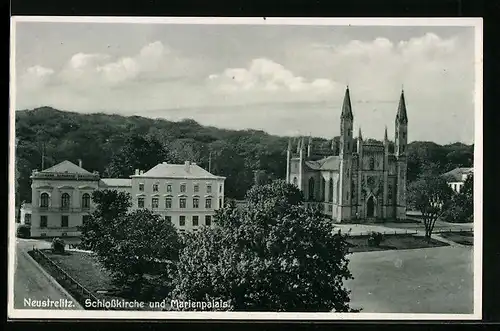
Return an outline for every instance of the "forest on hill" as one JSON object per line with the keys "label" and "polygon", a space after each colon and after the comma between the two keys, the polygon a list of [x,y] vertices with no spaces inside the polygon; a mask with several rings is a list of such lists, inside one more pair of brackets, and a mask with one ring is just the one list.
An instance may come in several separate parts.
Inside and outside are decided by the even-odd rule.
{"label": "forest on hill", "polygon": [[[226,177],[226,196],[241,200],[254,182],[254,171],[263,171],[272,178],[284,178],[286,170],[286,153],[289,137],[274,136],[260,130],[229,130],[201,125],[192,119],[177,122],[133,116],[110,115],[101,113],[85,114],[57,110],[49,107],[42,107],[37,109],[16,111],[16,204],[21,201],[31,201],[30,175],[33,169],[47,168],[67,159],[77,164],[79,159],[83,161],[83,167],[89,171],[98,171],[102,177],[118,177],[127,178],[137,168],[147,170],[161,161],[181,163],[187,160],[195,162],[205,169],[210,168],[212,173]],[[471,167],[473,163],[473,146],[460,143],[441,145],[431,142],[415,141],[408,145],[408,182],[413,181],[426,171],[438,174],[446,172],[456,167]],[[315,149],[329,149],[333,142],[322,138],[313,138]],[[333,139],[338,144],[338,136]]]}

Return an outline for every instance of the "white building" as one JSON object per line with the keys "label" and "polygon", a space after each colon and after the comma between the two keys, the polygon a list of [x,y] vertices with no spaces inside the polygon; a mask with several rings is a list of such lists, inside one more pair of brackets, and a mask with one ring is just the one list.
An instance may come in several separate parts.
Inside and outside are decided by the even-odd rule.
{"label": "white building", "polygon": [[201,226],[211,226],[214,212],[223,206],[224,200],[224,183],[225,177],[215,176],[194,163],[186,162],[182,165],[162,163],[145,172],[138,170],[131,176],[132,182],[132,209],[148,208],[154,211],[172,222],[181,232],[195,230]]}
{"label": "white building", "polygon": [[32,202],[23,204],[21,208],[21,223],[31,225],[31,237],[79,236],[78,226],[81,226],[88,216],[95,208],[91,198],[92,191],[107,189],[130,193],[132,198],[132,209],[149,208],[169,220],[182,232],[189,230],[194,230],[203,225],[211,226],[214,212],[224,204],[224,177],[215,176],[193,163],[187,162],[182,165],[178,165],[162,163],[145,172],[137,170],[135,174],[130,179],[110,178],[101,178],[97,172],[91,173],[84,169],[81,164],[78,166],[69,161],[64,161],[52,167],[41,171],[34,170],[31,177],[32,181]]}
{"label": "white building", "polygon": [[456,168],[442,175],[446,180],[448,184],[456,193],[460,193],[461,189],[469,175],[473,174],[473,168]]}

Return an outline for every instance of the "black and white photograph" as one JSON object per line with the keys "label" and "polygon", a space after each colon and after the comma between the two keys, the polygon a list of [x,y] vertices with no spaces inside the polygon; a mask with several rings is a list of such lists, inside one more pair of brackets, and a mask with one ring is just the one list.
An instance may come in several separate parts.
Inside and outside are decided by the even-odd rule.
{"label": "black and white photograph", "polygon": [[478,18],[447,19],[443,18],[267,18],[75,17],[13,16],[11,30],[8,286],[8,314],[10,318],[50,318],[276,320],[418,320],[478,320],[482,314],[482,20]]}

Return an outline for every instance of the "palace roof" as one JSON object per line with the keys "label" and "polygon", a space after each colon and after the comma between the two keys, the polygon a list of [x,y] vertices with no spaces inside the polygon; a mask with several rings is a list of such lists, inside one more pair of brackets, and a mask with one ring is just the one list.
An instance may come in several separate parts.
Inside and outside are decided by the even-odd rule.
{"label": "palace roof", "polygon": [[157,165],[151,169],[144,173],[140,174],[132,175],[131,177],[165,178],[172,178],[195,179],[225,179],[225,177],[218,176],[214,175],[202,168],[196,164],[187,162],[184,164],[169,164],[165,162]]}
{"label": "palace roof", "polygon": [[93,175],[90,172],[67,160],[64,161],[47,169],[40,171],[43,173],[63,173],[74,174],[78,174]]}

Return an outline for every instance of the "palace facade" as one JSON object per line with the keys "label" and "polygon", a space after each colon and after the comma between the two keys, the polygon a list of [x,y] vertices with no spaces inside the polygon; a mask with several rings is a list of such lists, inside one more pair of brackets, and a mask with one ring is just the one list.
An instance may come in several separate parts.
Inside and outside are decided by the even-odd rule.
{"label": "palace facade", "polygon": [[180,232],[189,231],[194,231],[201,226],[211,226],[214,211],[222,206],[224,199],[224,183],[225,177],[215,176],[194,163],[187,161],[183,165],[162,163],[145,172],[139,169],[129,178],[101,178],[97,172],[92,173],[84,169],[81,163],[77,165],[69,161],[64,161],[56,165],[41,171],[34,170],[31,177],[32,181],[32,202],[21,205],[21,223],[31,225],[31,237],[39,237],[80,236],[79,228],[96,208],[91,198],[93,191],[108,189],[130,193],[132,200],[131,210],[147,208],[162,216],[166,220],[171,221]]}

